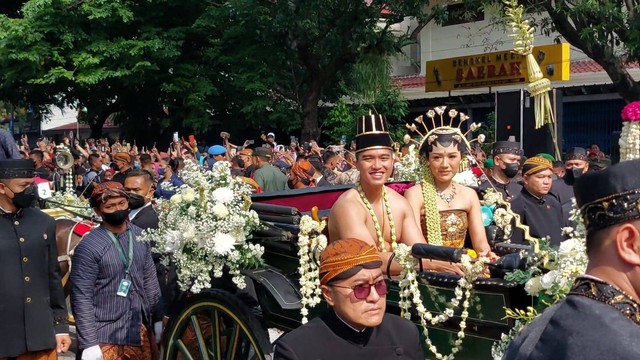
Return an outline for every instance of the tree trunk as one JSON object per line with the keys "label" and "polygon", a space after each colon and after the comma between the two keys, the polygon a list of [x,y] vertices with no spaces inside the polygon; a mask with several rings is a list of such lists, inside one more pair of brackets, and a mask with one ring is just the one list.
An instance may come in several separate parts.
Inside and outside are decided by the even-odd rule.
{"label": "tree trunk", "polygon": [[312,89],[304,98],[302,105],[303,111],[302,117],[303,125],[301,135],[302,141],[305,142],[312,140],[318,141],[320,134],[320,129],[318,119],[318,106],[320,98],[320,91],[317,89]]}
{"label": "tree trunk", "polygon": [[91,132],[91,138],[97,139],[98,138],[102,137],[102,130],[103,126],[107,119],[111,114],[102,113],[98,113],[92,118],[88,121],[88,125],[90,126]]}

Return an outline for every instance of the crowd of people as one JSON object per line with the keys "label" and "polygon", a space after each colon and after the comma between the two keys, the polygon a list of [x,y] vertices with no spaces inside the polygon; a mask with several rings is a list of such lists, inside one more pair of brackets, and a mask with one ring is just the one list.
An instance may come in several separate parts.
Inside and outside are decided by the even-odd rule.
{"label": "crowd of people", "polygon": [[[383,314],[387,291],[383,276],[398,275],[401,269],[392,249],[397,242],[412,245],[418,243],[472,249],[490,261],[497,260],[483,226],[479,200],[490,191],[499,193],[535,237],[549,237],[553,246],[565,241],[560,229],[568,224],[569,205],[573,198],[594,208],[586,208],[586,225],[597,230],[637,217],[637,206],[620,206],[609,198],[639,190],[636,183],[623,182],[618,189],[604,187],[595,199],[582,177],[609,181],[605,170],[599,178],[586,173],[595,173],[592,162],[605,158],[591,149],[573,148],[566,152],[561,167],[549,153],[524,158],[520,144],[514,141],[495,141],[489,164],[479,148],[472,148],[460,129],[446,125],[427,130],[415,152],[391,142],[383,116],[370,114],[359,121],[356,139],[347,149],[344,144],[322,148],[315,141],[299,145],[293,138],[288,147],[276,144],[274,133],[265,134],[259,147],[249,140],[239,147],[229,142],[230,134],[221,132],[221,143],[211,146],[175,137],[167,151],[102,138],[81,140],[65,136],[59,145],[44,137],[31,149],[25,136],[1,157],[23,160],[0,160],[0,225],[14,241],[0,244],[0,262],[6,267],[0,293],[0,299],[7,302],[1,313],[20,325],[9,344],[0,345],[0,359],[25,355],[49,358],[68,349],[70,341],[56,255],[52,220],[29,206],[36,197],[31,186],[35,177],[51,181],[57,190],[70,190],[85,198],[103,223],[89,233],[75,250],[71,276],[71,303],[77,326],[80,360],[116,359],[126,356],[143,359],[154,359],[166,319],[176,314],[179,294],[173,263],[162,261],[147,244],[135,241],[142,231],[160,225],[152,198],[170,199],[175,188],[182,185],[181,171],[188,160],[200,165],[205,172],[217,162],[228,161],[232,174],[253,185],[255,193],[341,184],[355,184],[337,199],[330,211],[329,236],[332,241],[320,258],[321,291],[331,311],[281,338],[275,345],[275,359],[305,358],[309,351],[321,359],[356,350],[362,355],[395,354],[407,359],[423,358],[416,329],[406,320]],[[607,298],[601,287],[611,282],[633,295],[629,300],[637,304],[635,288],[602,270],[602,258],[590,252],[590,260],[600,265],[591,272],[600,280],[582,279],[577,288],[587,297],[598,288],[598,297]],[[403,157],[415,157],[423,165],[420,183],[389,188],[387,184]],[[640,235],[616,229],[621,244],[608,246],[610,258],[624,249],[626,256],[618,256],[621,267],[639,263],[637,252]],[[445,261],[421,260],[421,270],[462,274],[462,267]],[[461,168],[466,167],[478,177],[477,186],[468,187],[453,180]],[[332,337],[334,346],[300,346],[308,336]],[[525,237],[516,226],[511,242],[525,243]],[[605,211],[611,202],[622,215]],[[35,299],[48,298],[47,304],[30,305]],[[49,265],[32,269],[33,260]],[[588,249],[598,247],[593,242],[588,234]],[[638,170],[625,165],[625,172]],[[408,336],[394,336],[399,330]],[[18,295],[11,288],[23,289]]]}

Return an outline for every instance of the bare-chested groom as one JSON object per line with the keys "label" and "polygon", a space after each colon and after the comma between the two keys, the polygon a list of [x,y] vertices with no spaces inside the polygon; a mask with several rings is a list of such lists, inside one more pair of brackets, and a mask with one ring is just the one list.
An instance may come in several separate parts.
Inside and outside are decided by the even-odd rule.
{"label": "bare-chested groom", "polygon": [[[394,162],[392,144],[384,116],[371,114],[362,117],[357,125],[356,146],[356,167],[360,173],[360,179],[355,188],[347,191],[338,198],[330,213],[329,220],[329,231],[330,239],[339,239],[354,238],[361,239],[377,247],[381,254],[383,262],[382,269],[386,272],[392,252],[391,245],[393,241],[411,246],[415,243],[426,243],[417,224],[408,201],[403,196],[384,186],[392,171]],[[457,266],[441,261],[423,261],[423,269],[441,272],[451,272],[461,274],[461,270]],[[391,274],[399,274],[400,266],[394,261],[389,268]]]}

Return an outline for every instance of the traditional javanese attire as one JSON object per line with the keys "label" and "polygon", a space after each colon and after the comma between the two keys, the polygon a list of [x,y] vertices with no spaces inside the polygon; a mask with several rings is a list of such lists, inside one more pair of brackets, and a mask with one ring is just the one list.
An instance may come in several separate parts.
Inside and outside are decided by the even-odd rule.
{"label": "traditional javanese attire", "polygon": [[[332,307],[328,312],[280,338],[275,345],[274,360],[299,360],[308,359],[327,360],[348,359],[352,360],[361,359],[373,360],[378,359],[424,359],[417,327],[410,321],[391,314],[384,314],[379,325],[359,331],[338,316]],[[357,239],[336,240],[328,245],[321,255],[319,272],[321,285],[331,286],[336,281],[348,279],[365,269],[377,269],[383,264],[376,247]],[[384,303],[385,292],[378,299]],[[349,294],[352,300],[355,294]],[[363,298],[357,301],[369,301]],[[370,287],[369,291],[377,291]]]}
{"label": "traditional javanese attire", "polygon": [[640,359],[640,305],[620,290],[600,280],[590,277],[579,277],[569,295],[563,300],[547,310],[523,330],[511,343],[502,360],[537,360],[560,359],[568,360],[611,359]]}
{"label": "traditional javanese attire", "polygon": [[[513,212],[519,215],[522,224],[529,226],[530,234],[534,237],[539,238],[548,236],[552,245],[557,245],[565,239],[561,229],[566,226],[567,221],[564,217],[561,205],[557,198],[550,194],[545,194],[541,196],[537,196],[533,194],[524,186],[519,195],[511,201],[511,208]],[[536,156],[526,160],[523,166],[523,174],[526,176],[531,176],[543,171],[547,170],[551,171],[553,167],[551,161],[541,156]],[[524,235],[521,229],[515,229],[511,239],[512,243],[529,244],[524,240]]]}
{"label": "traditional javanese attire", "polygon": [[[56,334],[68,333],[67,313],[59,266],[55,234],[55,220],[36,208],[28,207],[11,214],[0,208],[0,333],[2,337],[0,344],[0,359],[13,358],[56,359]],[[0,179],[10,179],[15,178],[26,179],[34,177],[34,163],[30,160],[0,160]]]}
{"label": "traditional javanese attire", "polygon": [[425,356],[420,346],[418,330],[414,324],[395,315],[385,314],[382,322],[379,326],[358,332],[344,322],[332,310],[322,316],[314,319],[300,328],[284,336],[278,340],[275,346],[274,360],[296,360],[311,359],[326,360],[349,359],[353,360],[360,359],[372,360],[377,359],[418,359],[423,360]]}
{"label": "traditional javanese attire", "polygon": [[[439,210],[440,226],[443,241],[442,246],[458,248],[464,247],[468,226],[468,214],[465,210],[457,209],[453,209],[449,210]],[[425,238],[428,239],[428,232],[426,226],[426,224],[424,205],[421,210],[421,229]]]}
{"label": "traditional javanese attire", "polygon": [[[640,303],[614,285],[590,275],[586,275],[576,279],[568,296],[557,304],[547,309],[521,332],[511,343],[504,355],[503,360],[526,360],[560,359],[568,360],[631,359],[640,359]],[[574,186],[575,195],[587,232],[587,240],[598,241],[592,237],[594,233],[620,223],[640,219],[640,160],[623,161],[605,170],[587,173],[578,178]],[[611,271],[620,273],[615,264],[611,264]],[[598,257],[598,253],[591,253],[589,257]],[[601,265],[606,266],[605,259],[600,259]],[[603,246],[615,246],[613,243]],[[610,279],[614,278],[615,274],[611,274]]]}

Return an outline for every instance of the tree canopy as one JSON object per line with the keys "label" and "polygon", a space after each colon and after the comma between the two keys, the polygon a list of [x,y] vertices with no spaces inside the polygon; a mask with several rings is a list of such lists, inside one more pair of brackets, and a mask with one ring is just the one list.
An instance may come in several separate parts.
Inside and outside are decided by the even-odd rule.
{"label": "tree canopy", "polygon": [[[614,0],[604,1],[582,0],[532,0],[521,2],[531,16],[530,20],[538,31],[547,35],[558,34],[557,41],[563,39],[578,49],[601,66],[611,79],[616,90],[627,102],[640,100],[640,83],[634,80],[629,71],[629,64],[636,62],[640,59],[640,3],[635,0]],[[504,3],[500,0],[464,0],[468,9],[501,7]],[[505,25],[499,21],[500,25]]]}
{"label": "tree canopy", "polygon": [[302,139],[318,138],[320,131],[319,106],[345,97],[373,102],[371,96],[353,96],[366,91],[352,74],[367,57],[385,57],[398,53],[409,39],[409,34],[394,32],[394,26],[408,16],[424,19],[425,0],[379,0],[358,1],[308,0],[275,1],[231,0],[219,4],[193,0],[151,0],[142,2],[129,0],[29,0],[17,11],[23,1],[12,1],[12,6],[1,8],[0,29],[0,97],[18,105],[38,108],[50,104],[65,104],[85,108],[82,118],[97,135],[109,114],[136,136],[156,136],[162,127],[186,127],[201,132],[224,126],[236,129],[249,129],[267,124],[286,130],[302,129]]}

